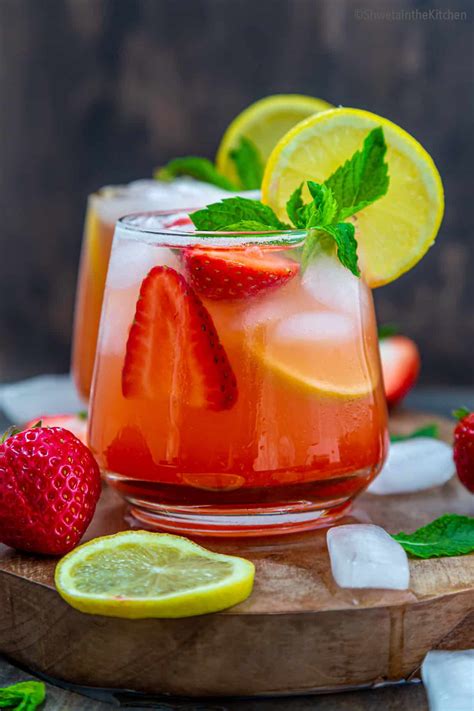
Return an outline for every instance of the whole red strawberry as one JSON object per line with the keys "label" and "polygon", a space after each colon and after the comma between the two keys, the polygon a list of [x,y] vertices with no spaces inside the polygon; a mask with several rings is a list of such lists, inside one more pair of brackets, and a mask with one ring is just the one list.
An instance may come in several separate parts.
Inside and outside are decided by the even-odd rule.
{"label": "whole red strawberry", "polygon": [[69,431],[61,427],[46,427],[38,426],[9,436],[0,445],[0,542],[23,551],[54,555],[65,554],[77,545],[92,519],[101,489],[99,468],[89,449]]}
{"label": "whole red strawberry", "polygon": [[474,493],[474,413],[470,413],[467,409],[462,409],[455,412],[454,414],[459,420],[454,432],[454,459],[456,466],[458,476],[463,485],[470,491]]}

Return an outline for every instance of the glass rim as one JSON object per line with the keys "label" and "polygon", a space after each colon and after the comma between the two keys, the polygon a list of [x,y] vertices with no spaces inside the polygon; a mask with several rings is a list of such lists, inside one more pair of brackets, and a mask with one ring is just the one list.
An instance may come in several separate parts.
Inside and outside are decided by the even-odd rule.
{"label": "glass rim", "polygon": [[295,246],[303,242],[309,230],[295,228],[287,230],[235,231],[213,230],[215,231],[177,229],[169,227],[144,225],[137,224],[137,219],[157,216],[163,218],[175,215],[187,214],[203,208],[197,207],[191,208],[177,208],[169,210],[161,210],[141,211],[130,213],[119,218],[116,223],[116,228],[128,233],[150,238],[160,238],[160,244],[166,239],[166,243],[173,247],[177,247],[203,243],[203,240],[214,247],[230,248],[234,245],[244,245],[263,244],[268,245]]}

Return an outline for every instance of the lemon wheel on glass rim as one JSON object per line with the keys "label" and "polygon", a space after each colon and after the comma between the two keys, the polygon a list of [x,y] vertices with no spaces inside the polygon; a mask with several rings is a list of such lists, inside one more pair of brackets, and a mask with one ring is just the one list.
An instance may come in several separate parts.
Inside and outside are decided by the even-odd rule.
{"label": "lemon wheel on glass rim", "polygon": [[444,208],[443,186],[438,171],[431,157],[415,138],[389,120],[364,110],[345,108],[338,108],[314,115],[302,121],[285,134],[277,144],[268,159],[262,185],[262,200],[271,206],[282,219],[286,219],[286,203],[292,192],[307,179],[323,182],[357,150],[361,149],[364,139],[372,129],[381,126],[385,137],[390,180],[388,194],[356,215],[355,220],[361,270],[368,285],[373,288],[391,282],[410,269],[422,258],[434,241],[442,219]]}
{"label": "lemon wheel on glass rim", "polygon": [[216,158],[216,166],[221,173],[234,182],[238,180],[234,163],[230,156],[230,152],[237,146],[241,137],[247,138],[256,146],[263,161],[265,163],[272,150],[282,136],[296,124],[305,118],[318,112],[333,108],[328,102],[314,97],[296,94],[279,94],[266,97],[252,104],[240,113],[230,124],[226,130],[219,146]]}

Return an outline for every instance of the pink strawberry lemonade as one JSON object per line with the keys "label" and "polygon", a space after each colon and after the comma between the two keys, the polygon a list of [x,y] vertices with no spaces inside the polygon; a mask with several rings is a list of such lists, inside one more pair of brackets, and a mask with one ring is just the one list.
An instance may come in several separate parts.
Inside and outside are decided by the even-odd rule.
{"label": "pink strawberry lemonade", "polygon": [[381,467],[386,449],[386,410],[379,360],[374,310],[370,290],[331,255],[321,255],[303,272],[298,258],[304,232],[294,232],[226,237],[194,234],[182,216],[161,214],[131,216],[118,221],[106,286],[94,381],[89,435],[91,446],[109,482],[126,498],[138,520],[163,529],[208,535],[242,535],[275,534],[326,525],[346,511],[352,499],[367,487]]}

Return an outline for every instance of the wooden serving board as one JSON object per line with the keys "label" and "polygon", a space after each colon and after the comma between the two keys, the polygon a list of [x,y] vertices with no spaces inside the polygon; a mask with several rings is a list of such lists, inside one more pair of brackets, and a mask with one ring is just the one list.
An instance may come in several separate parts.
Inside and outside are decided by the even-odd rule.
{"label": "wooden serving board", "polygon": [[[287,537],[238,541],[205,539],[203,544],[215,550],[244,556],[254,560],[257,570],[254,593],[243,604],[223,613],[185,619],[132,621],[81,614],[68,606],[56,593],[52,579],[56,560],[23,555],[0,545],[0,652],[14,661],[55,678],[82,685],[191,696],[290,694],[335,690],[411,678],[416,674],[428,649],[461,649],[474,647],[474,555],[423,561],[410,560],[411,584],[409,591],[351,590],[338,588],[331,575],[324,530]],[[447,511],[474,515],[474,498],[453,479],[447,486],[416,494],[381,497],[362,495],[346,521],[373,522],[392,532],[415,529]],[[124,505],[112,491],[106,489],[87,538],[126,529]],[[436,419],[432,416],[406,412],[392,421],[393,430],[402,433]],[[440,421],[444,437],[450,440],[452,424]]]}

